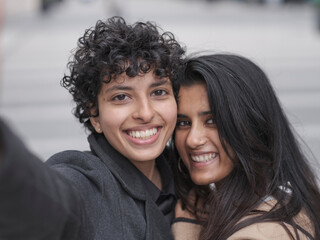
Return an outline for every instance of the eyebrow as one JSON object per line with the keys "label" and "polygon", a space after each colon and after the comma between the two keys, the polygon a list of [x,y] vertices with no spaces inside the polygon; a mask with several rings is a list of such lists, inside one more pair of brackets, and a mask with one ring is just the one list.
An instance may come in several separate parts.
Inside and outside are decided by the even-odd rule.
{"label": "eyebrow", "polygon": [[203,111],[205,112],[201,112],[199,115],[201,116],[212,115],[212,112],[210,111]]}
{"label": "eyebrow", "polygon": [[156,82],[151,84],[150,87],[152,88],[157,87],[163,85],[171,84],[171,82],[167,79],[160,79],[160,80]]}
{"label": "eyebrow", "polygon": [[[202,116],[212,115],[212,112],[210,111],[203,111],[205,112],[200,112],[199,115]],[[188,116],[187,115],[178,113],[177,116],[179,118],[188,118]]]}
{"label": "eyebrow", "polygon": [[181,114],[178,113],[177,116],[179,118],[187,118],[187,115]]}
{"label": "eyebrow", "polygon": [[118,90],[132,90],[133,88],[131,87],[119,85],[115,85],[111,87],[106,90],[105,93],[106,93]]}

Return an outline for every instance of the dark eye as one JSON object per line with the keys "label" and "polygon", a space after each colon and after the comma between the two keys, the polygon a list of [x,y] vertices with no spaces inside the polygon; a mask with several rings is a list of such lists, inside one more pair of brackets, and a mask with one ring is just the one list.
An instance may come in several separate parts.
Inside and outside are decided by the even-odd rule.
{"label": "dark eye", "polygon": [[164,90],[160,89],[159,90],[155,90],[152,94],[156,96],[162,96],[167,94],[168,92]]}
{"label": "dark eye", "polygon": [[128,98],[129,97],[124,94],[120,94],[116,96],[111,100],[122,101],[126,100]]}
{"label": "dark eye", "polygon": [[191,122],[184,120],[185,121],[179,120],[178,120],[176,124],[177,127],[180,127],[191,126]]}
{"label": "dark eye", "polygon": [[211,118],[207,120],[206,123],[209,124],[215,124],[215,122],[213,118]]}
{"label": "dark eye", "polygon": [[215,117],[211,117],[209,118],[205,121],[205,125],[208,127],[211,127],[216,128],[216,122],[214,118]]}

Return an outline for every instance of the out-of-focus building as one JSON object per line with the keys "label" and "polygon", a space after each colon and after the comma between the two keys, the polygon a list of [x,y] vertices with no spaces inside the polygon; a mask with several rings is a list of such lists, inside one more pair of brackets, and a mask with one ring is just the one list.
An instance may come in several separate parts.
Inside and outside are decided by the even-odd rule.
{"label": "out-of-focus building", "polygon": [[0,7],[3,7],[2,11],[1,11],[4,16],[9,18],[14,17],[18,17],[22,15],[24,16],[29,15],[34,15],[40,12],[45,12],[49,10],[55,3],[60,2],[63,0],[0,0],[1,1],[2,1],[2,6]]}
{"label": "out-of-focus building", "polygon": [[2,12],[3,13],[5,17],[17,17],[20,15],[32,15],[39,11],[41,6],[41,0],[22,0],[24,1],[18,0],[2,0],[2,5],[3,9]]}
{"label": "out-of-focus building", "polygon": [[316,24],[318,25],[316,25],[319,31],[320,31],[320,0],[312,0],[313,4],[314,4],[315,14]]}

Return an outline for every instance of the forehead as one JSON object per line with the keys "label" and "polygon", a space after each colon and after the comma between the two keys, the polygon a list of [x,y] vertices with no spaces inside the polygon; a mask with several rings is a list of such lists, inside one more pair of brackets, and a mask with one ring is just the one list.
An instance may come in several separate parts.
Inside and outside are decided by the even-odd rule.
{"label": "forehead", "polygon": [[191,111],[198,111],[207,110],[209,109],[209,105],[206,86],[204,83],[198,83],[190,86],[181,86],[179,91],[178,98],[178,110],[183,111],[181,110],[186,111],[186,110]]}
{"label": "forehead", "polygon": [[109,82],[104,84],[102,88],[106,91],[111,91],[118,88],[125,88],[127,87],[133,89],[141,89],[153,87],[159,85],[171,85],[171,82],[169,78],[161,78],[155,75],[154,72],[150,71],[150,72],[144,74],[140,74],[136,76],[132,77],[130,77],[125,73],[120,74]]}

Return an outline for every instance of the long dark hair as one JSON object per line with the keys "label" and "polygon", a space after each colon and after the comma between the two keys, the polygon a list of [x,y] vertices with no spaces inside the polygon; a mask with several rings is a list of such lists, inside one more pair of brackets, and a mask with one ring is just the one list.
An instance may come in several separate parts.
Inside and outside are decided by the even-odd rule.
{"label": "long dark hair", "polygon": [[[179,84],[183,86],[190,86],[200,81],[206,83],[210,108],[215,119],[221,142],[226,152],[228,152],[226,145],[230,146],[235,156],[232,160],[235,166],[231,174],[221,181],[218,188],[212,190],[207,186],[197,186],[192,182],[184,165],[175,156],[174,167],[177,192],[183,204],[196,213],[198,219],[203,220],[203,212],[207,213],[201,237],[202,240],[215,239],[226,239],[238,230],[256,222],[278,222],[282,224],[292,239],[299,238],[297,229],[301,231],[311,238],[320,239],[320,195],[315,176],[311,169],[289,122],[286,117],[271,85],[265,73],[253,62],[243,57],[226,54],[215,54],[204,56],[199,56],[188,59],[180,75]],[[308,233],[293,219],[301,210],[305,210],[313,225],[315,233]],[[267,211],[256,210],[263,198],[268,196],[276,200],[275,206]],[[201,199],[204,204],[202,210],[188,202],[188,193],[190,189],[194,189],[197,197]],[[291,233],[284,223],[291,225],[295,229],[295,234]],[[251,215],[248,219],[239,222],[241,218]]]}

